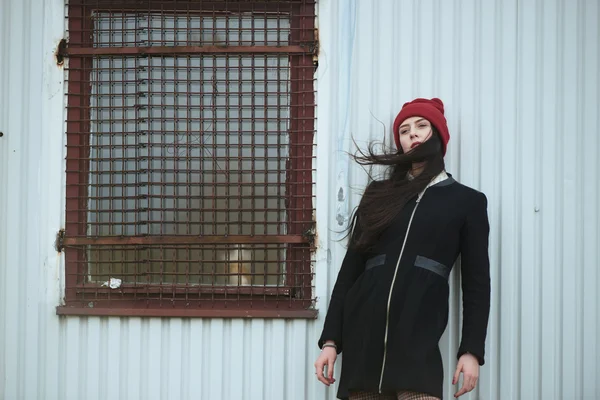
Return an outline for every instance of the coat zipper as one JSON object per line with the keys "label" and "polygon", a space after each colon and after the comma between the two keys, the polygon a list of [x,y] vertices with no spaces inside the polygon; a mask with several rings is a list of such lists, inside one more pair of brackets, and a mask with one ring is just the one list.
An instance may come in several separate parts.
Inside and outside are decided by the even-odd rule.
{"label": "coat zipper", "polygon": [[389,313],[391,304],[391,300],[394,286],[399,266],[405,247],[412,223],[415,213],[423,196],[425,192],[424,190],[418,197],[410,218],[405,236],[398,259],[395,269],[389,293],[387,305],[386,320],[386,325],[384,339],[384,352],[382,365],[379,386],[379,393],[381,393],[386,360],[387,356],[387,344],[389,325]]}

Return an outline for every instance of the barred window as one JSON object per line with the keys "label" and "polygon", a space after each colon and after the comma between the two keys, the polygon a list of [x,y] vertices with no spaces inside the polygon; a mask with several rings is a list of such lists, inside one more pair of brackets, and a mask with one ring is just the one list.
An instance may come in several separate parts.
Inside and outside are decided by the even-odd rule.
{"label": "barred window", "polygon": [[60,314],[207,316],[314,317],[312,258],[314,247],[314,62],[317,46],[314,30],[314,0],[262,1],[208,1],[70,0],[67,6],[69,37],[63,53],[67,58],[67,98],[66,223],[64,236],[66,289],[65,305],[58,308]]}

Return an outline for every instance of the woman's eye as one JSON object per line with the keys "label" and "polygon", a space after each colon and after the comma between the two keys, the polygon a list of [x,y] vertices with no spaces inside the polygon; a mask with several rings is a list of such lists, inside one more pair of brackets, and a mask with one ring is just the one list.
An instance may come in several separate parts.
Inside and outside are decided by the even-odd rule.
{"label": "woman's eye", "polygon": [[400,134],[405,134],[409,131],[405,130],[402,130],[401,129]]}
{"label": "woman's eye", "polygon": [[419,128],[426,128],[427,126],[427,124],[421,124],[420,123]]}

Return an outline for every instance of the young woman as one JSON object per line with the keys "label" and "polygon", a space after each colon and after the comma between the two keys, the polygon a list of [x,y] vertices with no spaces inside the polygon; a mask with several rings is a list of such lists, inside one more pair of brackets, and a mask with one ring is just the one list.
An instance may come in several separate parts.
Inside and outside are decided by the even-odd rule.
{"label": "young woman", "polygon": [[463,298],[463,330],[453,384],[458,383],[459,375],[463,373],[463,385],[454,397],[470,392],[477,383],[480,365],[484,365],[484,350],[490,303],[490,283],[488,249],[489,228],[485,195],[455,181],[444,169],[444,160],[449,134],[442,101],[436,98],[415,100],[404,105],[394,122],[393,132],[398,152],[393,154],[376,154],[370,145],[368,153],[356,158],[362,164],[390,166],[386,179],[372,182],[367,188],[353,217],[348,249],[333,290],[319,345],[322,351],[315,364],[317,378],[327,386],[334,383],[333,372],[337,354],[344,352],[338,394],[341,399],[359,400],[368,399],[433,400],[443,398],[443,368],[439,342],[448,322],[449,274],[456,260],[460,254]]}

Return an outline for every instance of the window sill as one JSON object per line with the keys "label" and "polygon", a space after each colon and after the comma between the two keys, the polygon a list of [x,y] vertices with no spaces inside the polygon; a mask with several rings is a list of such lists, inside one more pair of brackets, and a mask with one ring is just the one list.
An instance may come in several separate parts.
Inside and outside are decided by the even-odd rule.
{"label": "window sill", "polygon": [[195,308],[191,309],[181,308],[119,308],[97,307],[71,306],[57,306],[56,311],[57,315],[66,316],[93,316],[146,317],[203,318],[266,318],[289,319],[316,319],[319,311],[315,309],[237,309],[233,308],[229,309],[199,309]]}

